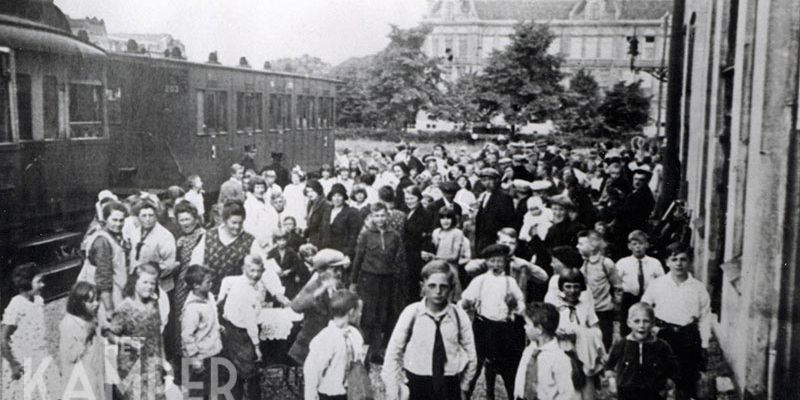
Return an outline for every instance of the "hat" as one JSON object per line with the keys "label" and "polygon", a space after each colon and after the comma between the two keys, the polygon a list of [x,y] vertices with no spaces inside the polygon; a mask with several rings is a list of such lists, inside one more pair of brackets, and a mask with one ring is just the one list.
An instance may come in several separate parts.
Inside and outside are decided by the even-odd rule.
{"label": "hat", "polygon": [[283,158],[284,154],[283,152],[272,152],[271,155],[272,158],[279,159]]}
{"label": "hat", "polygon": [[530,183],[530,187],[532,191],[543,191],[548,190],[553,186],[552,182],[545,180],[538,180]]}
{"label": "hat", "polygon": [[102,201],[106,199],[111,199],[115,201],[118,201],[118,197],[110,191],[108,190],[102,190],[102,191],[98,193],[98,201]]}
{"label": "hat", "polygon": [[500,174],[497,170],[493,168],[488,167],[480,170],[478,174],[479,177],[487,177],[495,179],[499,179],[501,175]]}
{"label": "hat", "polygon": [[558,246],[551,250],[552,257],[558,260],[568,268],[581,268],[584,262],[583,258],[578,251],[574,246]]}
{"label": "hat", "polygon": [[325,269],[331,267],[346,267],[350,262],[349,258],[340,251],[333,249],[322,249],[313,256],[312,261],[313,268],[316,270]]}
{"label": "hat", "polygon": [[534,208],[542,209],[545,208],[543,201],[540,196],[533,196],[529,197],[526,203],[526,207],[529,209]]}
{"label": "hat", "polygon": [[244,151],[246,152],[250,152],[258,150],[256,149],[258,148],[254,145],[245,145],[244,147]]}
{"label": "hat", "polygon": [[349,197],[348,196],[347,191],[344,185],[340,183],[337,183],[333,184],[327,196],[329,202],[332,198],[334,194],[339,194],[343,196],[345,201],[347,201]]}
{"label": "hat", "polygon": [[525,162],[527,161],[527,157],[523,154],[515,154],[512,156],[512,160],[516,161]]}
{"label": "hat", "polygon": [[652,176],[652,171],[649,165],[645,164],[643,164],[632,170],[633,175],[634,174],[644,174],[648,176]]}
{"label": "hat", "polygon": [[460,188],[456,182],[452,181],[445,181],[439,185],[439,189],[444,193],[447,193],[454,194],[458,192]]}
{"label": "hat", "polygon": [[498,164],[509,164],[513,161],[511,159],[507,157],[503,157],[498,160]]}
{"label": "hat", "polygon": [[575,205],[569,197],[565,194],[559,194],[559,195],[548,198],[553,205],[557,204],[565,208],[570,209],[574,209]]}
{"label": "hat", "polygon": [[264,175],[266,176],[273,177],[277,177],[276,171],[272,169],[268,169],[264,171]]}
{"label": "hat", "polygon": [[315,179],[311,179],[306,182],[306,188],[309,188],[316,192],[318,196],[322,196],[324,195],[324,191],[322,186],[320,182],[319,181]]}
{"label": "hat", "polygon": [[531,192],[531,185],[528,181],[521,179],[514,179],[512,182],[514,189],[518,192],[528,193]]}
{"label": "hat", "polygon": [[430,161],[431,160],[438,160],[437,157],[432,154],[430,154],[423,157],[423,162],[426,163]]}
{"label": "hat", "polygon": [[508,256],[510,253],[510,249],[508,246],[500,244],[491,244],[483,249],[481,253],[481,257],[485,259],[490,258],[496,256]]}

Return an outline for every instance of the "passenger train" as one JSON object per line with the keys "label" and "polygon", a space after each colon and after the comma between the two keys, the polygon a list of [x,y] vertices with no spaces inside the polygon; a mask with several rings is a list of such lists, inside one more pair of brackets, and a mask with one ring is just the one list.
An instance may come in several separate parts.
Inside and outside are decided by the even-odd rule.
{"label": "passenger train", "polygon": [[109,53],[72,35],[65,15],[51,1],[19,0],[0,3],[0,310],[14,293],[9,278],[14,265],[34,261],[46,268],[44,296],[47,301],[65,294],[78,272],[81,260],[77,247],[92,216],[98,192],[106,188],[122,195],[141,189],[156,192],[171,185],[181,185],[189,174],[198,174],[204,179],[208,200],[229,175],[229,165],[242,159],[244,145],[255,145],[258,149],[257,164],[268,165],[270,152],[283,152],[285,166],[301,165],[305,169],[313,169],[333,160],[336,84],[334,80],[271,71],[133,54]]}

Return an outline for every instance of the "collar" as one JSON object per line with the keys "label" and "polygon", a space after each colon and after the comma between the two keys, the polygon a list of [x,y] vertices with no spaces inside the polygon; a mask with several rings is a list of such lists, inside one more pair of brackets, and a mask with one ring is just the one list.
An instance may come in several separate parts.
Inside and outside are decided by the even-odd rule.
{"label": "collar", "polygon": [[587,258],[587,261],[592,264],[596,263],[600,260],[602,260],[603,256],[600,254],[594,254],[596,255],[592,255]]}
{"label": "collar", "polygon": [[444,309],[440,311],[435,313],[430,310],[425,304],[426,300],[424,299],[419,302],[418,310],[417,314],[426,314],[431,316],[435,318],[441,317],[449,313],[450,309],[452,308],[452,304],[447,304]]}
{"label": "collar", "polygon": [[674,276],[674,275],[671,270],[668,274],[670,278],[670,281],[676,286],[682,286],[690,283],[693,279],[693,275],[689,272],[685,281],[681,282],[678,282]]}
{"label": "collar", "polygon": [[629,333],[625,338],[626,340],[637,343],[652,343],[658,340],[657,339],[654,334],[653,336],[652,333],[646,340],[642,341],[637,340],[633,337],[633,333]]}
{"label": "collar", "polygon": [[560,350],[557,339],[554,338],[552,339],[546,343],[537,348],[541,351],[549,351]]}

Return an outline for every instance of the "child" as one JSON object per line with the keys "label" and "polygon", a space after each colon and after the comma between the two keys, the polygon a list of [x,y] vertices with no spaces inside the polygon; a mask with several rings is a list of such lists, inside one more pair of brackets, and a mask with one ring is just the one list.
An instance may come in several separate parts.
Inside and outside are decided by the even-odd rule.
{"label": "child", "polygon": [[356,294],[348,290],[343,289],[335,291],[331,296],[330,304],[332,319],[312,340],[309,346],[309,352],[303,367],[305,383],[305,400],[347,400],[347,376],[352,362],[363,361],[363,351],[364,341],[357,328],[350,324],[357,323],[360,299]]}
{"label": "child", "polygon": [[[552,249],[551,266],[554,272],[548,283],[547,292],[544,297],[544,302],[552,304],[555,304],[560,294],[559,285],[559,278],[562,272],[567,269],[572,269],[579,270],[583,264],[583,260],[576,248],[571,246],[560,246]],[[590,292],[586,289],[580,296],[581,302],[589,303],[593,304],[594,300]]]}
{"label": "child", "polygon": [[286,234],[287,246],[297,252],[299,251],[300,246],[306,242],[303,237],[298,231],[297,226],[297,222],[293,216],[287,216],[283,218],[282,225],[283,230]]}
{"label": "child", "polygon": [[557,334],[561,348],[569,353],[573,353],[582,364],[584,373],[587,378],[585,384],[580,389],[583,400],[594,400],[595,392],[594,377],[602,368],[602,361],[606,355],[606,351],[602,342],[602,334],[599,328],[599,321],[594,311],[593,303],[581,301],[581,292],[586,291],[586,282],[584,276],[577,268],[567,268],[562,271],[558,278],[559,292],[556,298],[551,303],[559,310],[560,316]]}
{"label": "child", "polygon": [[79,391],[90,392],[95,398],[102,398],[104,392],[103,343],[98,333],[98,326],[97,313],[99,306],[99,296],[94,285],[80,280],[73,286],[68,298],[66,308],[66,314],[59,325],[59,356],[63,384],[69,384],[74,379],[87,377],[89,384],[88,388],[73,384],[64,388],[63,397],[69,399]]}
{"label": "child", "polygon": [[236,369],[236,381],[231,392],[237,399],[243,398],[246,390],[251,398],[260,398],[261,391],[256,364],[262,357],[259,345],[259,331],[257,319],[266,297],[266,289],[261,281],[264,271],[263,262],[259,256],[249,255],[244,258],[242,269],[242,275],[225,277],[222,281],[219,295],[218,304],[224,303],[222,324],[223,330],[222,339],[225,358],[229,359]]}
{"label": "child", "polygon": [[[49,357],[45,335],[44,302],[40,294],[43,287],[41,271],[35,264],[30,263],[17,266],[12,273],[11,280],[18,293],[11,300],[4,311],[0,327],[0,350],[3,359],[2,366],[2,377],[0,389],[5,399],[23,399],[23,383],[27,377],[34,374],[45,359]],[[34,398],[51,398],[50,394],[55,394],[59,391],[54,387],[47,387],[44,394],[37,390],[32,391]],[[59,373],[52,374],[45,372],[44,377],[53,376],[57,377]],[[49,378],[46,382],[54,382]],[[32,361],[29,365],[26,360]]]}
{"label": "child", "polygon": [[672,350],[666,342],[655,337],[652,332],[655,318],[653,308],[648,304],[639,302],[629,308],[627,324],[632,331],[625,339],[615,343],[610,352],[609,357],[605,365],[606,375],[609,379],[616,376],[616,389],[619,400],[660,400],[666,397],[660,394],[665,388],[667,381],[675,372],[676,365]]}
{"label": "child", "polygon": [[391,336],[387,349],[381,376],[386,388],[387,398],[392,399],[403,397],[399,393],[408,393],[409,400],[457,400],[468,391],[477,366],[473,333],[467,314],[461,309],[449,303],[450,293],[455,284],[455,277],[450,266],[442,260],[434,260],[425,265],[421,272],[423,299],[406,307],[400,316]]}
{"label": "child", "polygon": [[577,248],[584,261],[581,271],[587,279],[587,283],[594,301],[595,312],[598,317],[603,338],[603,342],[607,350],[610,349],[613,339],[613,325],[615,314],[615,293],[621,286],[621,280],[617,274],[614,262],[610,259],[602,255],[602,245],[603,239],[597,231],[581,231],[578,235],[578,241]]}
{"label": "child", "polygon": [[443,260],[449,264],[454,272],[456,278],[455,285],[452,291],[453,296],[452,301],[459,301],[462,290],[462,285],[465,281],[461,279],[466,278],[464,267],[471,257],[470,242],[461,230],[457,228],[459,218],[454,207],[450,206],[443,206],[438,212],[440,227],[434,230],[432,236],[432,243],[435,249],[435,254],[423,251],[422,256],[423,261],[429,261],[433,259]]}
{"label": "child", "polygon": [[[494,387],[493,379],[495,372],[502,376],[508,397],[514,394],[514,378],[521,354],[525,346],[524,322],[521,315],[524,310],[524,296],[516,280],[507,275],[510,248],[504,245],[493,244],[484,249],[482,255],[490,270],[476,277],[462,294],[461,306],[465,309],[474,310],[475,316],[473,323],[478,361],[478,371],[486,360],[487,392],[492,392]],[[470,384],[469,394],[473,391],[478,376],[477,373]]]}
{"label": "child", "polygon": [[280,278],[281,282],[286,289],[285,296],[290,299],[296,295],[311,275],[297,252],[288,246],[288,233],[280,229],[273,234],[274,247],[267,253],[267,258],[275,261],[280,268]]}
{"label": "child", "polygon": [[572,363],[570,359],[559,346],[556,336],[556,331],[559,324],[559,313],[555,306],[545,303],[533,303],[526,308],[525,317],[525,328],[526,334],[531,343],[523,352],[515,378],[515,387],[514,398],[520,400],[573,400],[581,397],[575,389],[572,378],[573,372]]}
{"label": "child", "polygon": [[[643,231],[635,230],[628,235],[628,248],[633,255],[618,260],[616,264],[617,271],[622,281],[622,297],[621,302],[622,320],[627,321],[627,309],[633,304],[640,301],[643,294],[650,283],[657,278],[664,275],[664,270],[660,261],[645,254],[648,247],[648,237]],[[630,331],[626,324],[622,324],[621,329],[621,335],[627,335]]]}
{"label": "child", "polygon": [[[180,324],[181,328],[181,344],[184,363],[189,362],[189,368],[182,367],[182,380],[185,384],[187,390],[191,389],[188,385],[189,380],[203,384],[201,392],[204,398],[208,397],[211,383],[210,360],[222,351],[222,343],[220,335],[221,327],[219,323],[216,302],[213,295],[210,291],[213,283],[213,272],[206,267],[198,265],[192,265],[187,270],[184,278],[190,291],[183,305]],[[188,395],[195,396],[191,390]]]}
{"label": "child", "polygon": [[123,293],[123,300],[115,309],[107,335],[121,346],[117,359],[117,370],[122,381],[120,388],[125,399],[143,399],[155,394],[157,399],[163,399],[164,387],[164,355],[160,315],[158,307],[158,282],[160,270],[157,262],[149,262],[137,266],[127,280]]}
{"label": "child", "polygon": [[642,297],[642,302],[650,304],[654,307],[655,323],[659,329],[658,336],[669,344],[677,359],[678,367],[675,382],[678,400],[696,397],[697,385],[701,370],[705,369],[706,355],[710,337],[710,297],[704,284],[695,278],[689,273],[692,251],[686,246],[679,243],[674,243],[667,248],[669,273],[652,281]]}

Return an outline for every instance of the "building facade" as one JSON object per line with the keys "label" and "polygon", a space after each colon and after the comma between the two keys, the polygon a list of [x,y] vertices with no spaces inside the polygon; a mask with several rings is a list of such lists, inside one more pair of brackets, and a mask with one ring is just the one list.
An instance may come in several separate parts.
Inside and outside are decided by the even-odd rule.
{"label": "building facade", "polygon": [[651,69],[665,65],[669,17],[672,6],[672,0],[431,0],[423,23],[431,29],[423,49],[427,56],[442,59],[450,67],[449,78],[454,80],[466,73],[482,71],[493,51],[502,49],[510,43],[510,37],[516,24],[524,20],[547,24],[556,37],[549,50],[553,54],[559,54],[564,58],[563,69],[567,76],[581,68],[588,70],[603,88],[609,88],[620,81],[632,82],[641,79],[643,90],[652,97],[653,123],[658,119],[659,97],[659,80],[650,73],[631,69],[631,59],[628,53],[630,38],[637,37],[640,54],[634,63],[637,68]]}
{"label": "building facade", "polygon": [[185,45],[179,40],[175,39],[172,35],[163,33],[157,34],[142,34],[108,33],[103,19],[91,18],[87,17],[82,19],[69,18],[70,28],[73,34],[110,52],[132,52],[128,45],[135,42],[136,52],[158,57],[164,57],[168,52],[172,58],[185,58]]}

